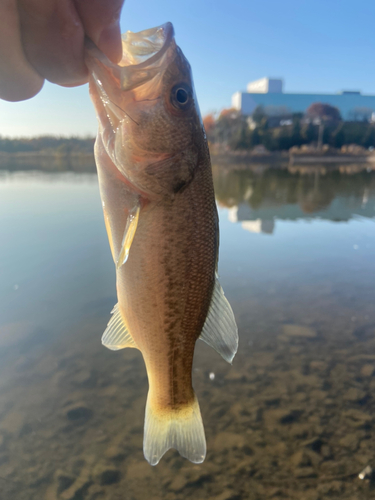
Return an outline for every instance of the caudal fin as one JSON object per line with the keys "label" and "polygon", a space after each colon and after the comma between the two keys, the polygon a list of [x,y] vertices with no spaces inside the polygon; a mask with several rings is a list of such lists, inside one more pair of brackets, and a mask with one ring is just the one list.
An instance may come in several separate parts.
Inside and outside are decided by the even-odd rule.
{"label": "caudal fin", "polygon": [[174,448],[184,457],[194,463],[203,463],[206,453],[206,443],[204,429],[198,402],[196,397],[191,404],[180,409],[163,410],[163,411],[153,409],[148,396],[146,407],[143,450],[146,459],[152,466],[157,465],[162,457],[169,449]]}

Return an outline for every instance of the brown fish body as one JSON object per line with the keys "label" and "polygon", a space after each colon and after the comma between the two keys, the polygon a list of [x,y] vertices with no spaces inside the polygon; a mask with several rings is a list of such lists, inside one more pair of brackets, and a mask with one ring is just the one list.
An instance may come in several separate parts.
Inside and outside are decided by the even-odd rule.
{"label": "brown fish body", "polygon": [[118,288],[119,304],[135,342],[142,352],[149,376],[151,393],[156,404],[162,408],[167,405],[172,408],[192,401],[193,395],[191,379],[192,363],[195,344],[202,330],[207,314],[214,285],[217,246],[216,221],[216,211],[209,166],[198,165],[194,179],[186,189],[161,203],[151,203],[144,208],[133,243],[127,266],[120,269],[118,276]]}
{"label": "brown fish body", "polygon": [[[118,304],[102,340],[104,345],[114,350],[126,347],[137,347],[142,353],[148,374],[149,386],[145,423],[144,454],[153,466],[170,447],[177,448],[182,455],[197,463],[203,461],[205,454],[205,441],[199,406],[192,387],[192,365],[196,340],[200,337],[220,352],[230,362],[237,348],[237,332],[232,312],[215,277],[218,254],[218,223],[209,155],[204,132],[195,104],[189,64],[167,32],[168,47],[159,49],[159,59],[155,59],[159,73],[142,66],[126,76],[131,85],[129,92],[122,92],[117,87],[104,91],[112,81],[108,76],[106,67],[98,69],[92,61],[95,85],[91,84],[92,97],[98,114],[100,127],[95,152],[105,220],[112,253],[116,266]],[[117,122],[118,108],[125,113],[125,118]],[[143,74],[152,71],[151,86]],[[114,67],[109,75],[115,82],[117,73]],[[133,87],[138,78],[142,83]],[[154,75],[161,73],[157,82]]]}
{"label": "brown fish body", "polygon": [[[168,193],[154,201],[145,201],[126,265],[117,270],[117,287],[120,310],[135,343],[142,352],[146,365],[155,405],[161,408],[174,407],[188,403],[194,398],[191,380],[192,365],[195,343],[201,333],[207,314],[214,285],[218,243],[218,225],[210,162],[206,152],[197,165],[192,181],[177,193]],[[111,175],[105,167],[99,174],[107,213],[113,214],[113,241],[118,256],[120,250],[123,230],[127,214],[126,206],[119,208],[122,199],[121,186],[118,175]],[[123,217],[115,217],[116,212],[122,213]]]}

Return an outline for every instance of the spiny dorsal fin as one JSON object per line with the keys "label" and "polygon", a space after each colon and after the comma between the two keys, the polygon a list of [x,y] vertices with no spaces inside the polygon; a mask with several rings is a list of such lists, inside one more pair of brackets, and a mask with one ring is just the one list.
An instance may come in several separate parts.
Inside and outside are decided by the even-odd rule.
{"label": "spiny dorsal fin", "polygon": [[216,278],[210,306],[208,313],[200,338],[217,351],[227,362],[231,363],[237,351],[238,345],[238,330],[232,309],[229,303],[225,297],[224,293],[217,278]]}
{"label": "spiny dorsal fin", "polygon": [[118,304],[116,304],[112,310],[113,316],[109,322],[107,327],[103,334],[102,339],[102,344],[109,349],[113,350],[117,350],[129,347],[130,348],[135,348],[137,347],[123,320]]}

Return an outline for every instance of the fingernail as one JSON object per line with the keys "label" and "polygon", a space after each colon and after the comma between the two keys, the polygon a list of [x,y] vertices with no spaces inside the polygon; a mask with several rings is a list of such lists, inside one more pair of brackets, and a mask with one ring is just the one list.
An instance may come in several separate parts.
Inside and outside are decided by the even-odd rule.
{"label": "fingernail", "polygon": [[120,61],[122,56],[122,50],[121,35],[120,26],[118,22],[117,22],[104,29],[100,35],[98,43],[98,47],[112,62],[116,63]]}

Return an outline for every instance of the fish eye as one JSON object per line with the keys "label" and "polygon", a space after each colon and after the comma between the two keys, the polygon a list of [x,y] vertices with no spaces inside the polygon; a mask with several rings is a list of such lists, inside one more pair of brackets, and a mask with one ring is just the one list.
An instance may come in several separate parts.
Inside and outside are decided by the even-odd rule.
{"label": "fish eye", "polygon": [[176,99],[180,104],[185,105],[188,100],[188,94],[186,90],[182,88],[179,88],[176,93]]}
{"label": "fish eye", "polygon": [[178,109],[183,110],[188,108],[192,101],[192,90],[186,83],[181,83],[176,85],[172,88],[171,95],[171,102],[174,107]]}

